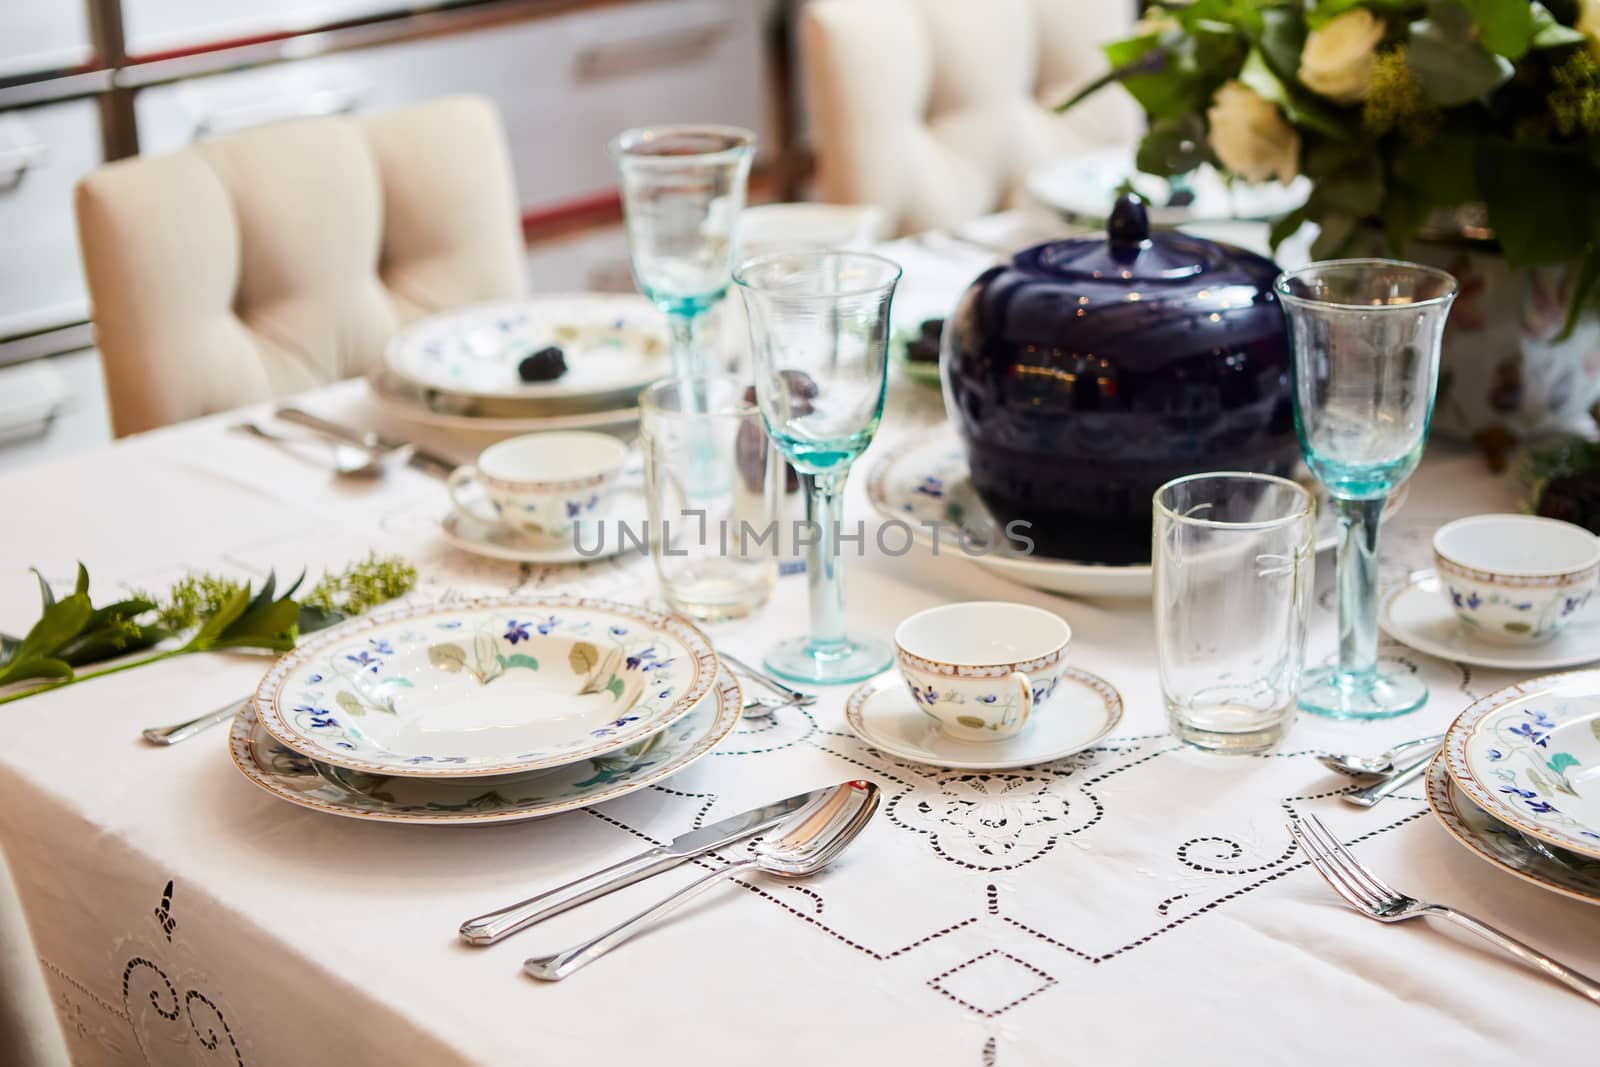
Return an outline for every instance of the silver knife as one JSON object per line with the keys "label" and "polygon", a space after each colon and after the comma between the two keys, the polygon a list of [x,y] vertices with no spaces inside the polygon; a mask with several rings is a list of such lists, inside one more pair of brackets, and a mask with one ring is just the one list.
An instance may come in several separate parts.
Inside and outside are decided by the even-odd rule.
{"label": "silver knife", "polygon": [[392,451],[403,448],[409,449],[408,464],[431,474],[447,476],[459,465],[449,458],[406,442],[390,439],[376,432],[354,429],[290,405],[275,409],[273,417],[315,430],[327,436],[373,451]]}
{"label": "silver knife", "polygon": [[487,946],[563,912],[651,876],[673,868],[696,857],[769,828],[835,786],[812,790],[741,813],[682,835],[663,846],[656,847],[587,876],[490,913],[465,921],[459,929],[460,938],[471,945]]}
{"label": "silver knife", "polygon": [[1369,808],[1375,806],[1394,792],[1423,774],[1437,754],[1438,747],[1428,748],[1425,754],[1378,782],[1355,791],[1343,794],[1344,799],[1351,804]]}

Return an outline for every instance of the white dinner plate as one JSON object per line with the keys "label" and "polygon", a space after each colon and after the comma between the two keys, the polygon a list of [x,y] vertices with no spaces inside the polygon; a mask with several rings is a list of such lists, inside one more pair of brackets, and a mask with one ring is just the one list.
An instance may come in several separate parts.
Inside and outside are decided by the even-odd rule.
{"label": "white dinner plate", "polygon": [[1104,678],[1069,666],[1061,676],[1061,683],[1047,705],[1034,712],[1020,733],[999,741],[972,742],[953,738],[913,700],[899,672],[884,674],[859,686],[846,701],[846,722],[862,741],[888,754],[916,763],[951,769],[992,770],[1022,767],[1049,762],[1086,749],[1108,736],[1121,720],[1124,706],[1119,692]]}
{"label": "white dinner plate", "polygon": [[1556,851],[1493,818],[1464,794],[1450,776],[1443,759],[1435,758],[1427,772],[1427,798],[1434,815],[1452,837],[1477,856],[1510,874],[1546,889],[1589,904],[1600,904],[1600,863],[1575,854]]}
{"label": "white dinner plate", "polygon": [[1496,820],[1551,845],[1594,859],[1600,859],[1600,669],[1543,676],[1508,687],[1475,702],[1457,718],[1446,735],[1443,751],[1449,773],[1465,794]]}
{"label": "white dinner plate", "polygon": [[[664,317],[647,299],[636,295],[582,293],[545,296],[523,301],[480,304],[449,310],[412,323],[393,337],[384,351],[387,369],[418,387],[464,397],[530,401],[570,400],[603,401],[637,394],[642,388],[670,372],[670,349]],[[525,357],[550,345],[562,349],[567,370],[556,380],[523,382],[517,367]]]}
{"label": "white dinner plate", "polygon": [[365,379],[374,400],[386,413],[400,419],[451,431],[504,435],[563,430],[609,430],[635,425],[640,420],[636,394],[630,394],[625,404],[595,409],[542,411],[535,413],[506,413],[497,408],[420,389],[378,368]]}
{"label": "white dinner plate", "polygon": [[229,748],[236,766],[251,782],[285,801],[318,811],[363,820],[422,824],[471,825],[511,822],[547,816],[621,797],[667,778],[699,759],[721,742],[740,722],[743,699],[737,681],[724,669],[714,688],[684,717],[625,753],[601,756],[529,775],[445,780],[373,775],[319,763],[284,745],[261,727],[248,706],[234,720]]}
{"label": "white dinner plate", "polygon": [[616,490],[599,515],[583,521],[578,529],[559,535],[544,535],[486,521],[454,509],[441,518],[441,532],[446,539],[462,550],[495,559],[532,564],[567,564],[603,559],[645,545],[648,534],[648,507],[643,493],[635,489]]}
{"label": "white dinner plate", "polygon": [[[984,569],[1034,589],[1080,596],[1118,598],[1149,597],[1153,587],[1153,572],[1150,564],[1114,565],[1014,554],[971,482],[963,448],[954,428],[947,424],[912,438],[877,456],[867,474],[867,495],[882,519],[905,522],[913,539],[937,551],[938,555],[967,559]],[[1337,544],[1337,529],[1324,492],[1317,486],[1318,508],[1316,551],[1325,552]],[[1390,497],[1383,516],[1389,518],[1403,506],[1409,488],[1403,483]],[[925,523],[933,523],[939,532],[935,534]]]}
{"label": "white dinner plate", "polygon": [[1025,188],[1032,198],[1072,220],[1097,224],[1107,218],[1125,181],[1146,201],[1150,223],[1163,228],[1207,220],[1274,220],[1303,206],[1311,190],[1310,180],[1301,175],[1285,186],[1277,182],[1252,183],[1230,181],[1206,163],[1186,176],[1192,201],[1184,205],[1172,205],[1173,190],[1167,179],[1138,171],[1135,160],[1136,150],[1132,147],[1114,147],[1076,153],[1071,157],[1036,168],[1025,177]]}
{"label": "white dinner plate", "polygon": [[1379,625],[1386,634],[1412,649],[1447,660],[1486,668],[1529,671],[1551,671],[1584,665],[1600,659],[1600,626],[1593,622],[1574,621],[1546,643],[1521,647],[1495,644],[1483,640],[1472,629],[1460,621],[1445,598],[1436,571],[1429,569],[1415,572],[1385,596],[1379,615]]}
{"label": "white dinner plate", "polygon": [[709,640],[684,619],[617,603],[570,596],[511,596],[444,605],[406,606],[357,618],[316,634],[272,665],[252,698],[262,727],[286,745],[318,761],[372,774],[419,777],[477,777],[524,773],[592,758],[659,731],[687,713],[714,683],[717,660]]}

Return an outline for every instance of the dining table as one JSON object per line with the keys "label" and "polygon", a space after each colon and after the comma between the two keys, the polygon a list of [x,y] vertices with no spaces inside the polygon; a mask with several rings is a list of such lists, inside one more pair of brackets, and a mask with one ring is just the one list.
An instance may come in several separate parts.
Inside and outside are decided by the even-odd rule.
{"label": "dining table", "polygon": [[[944,421],[939,391],[894,369],[881,431],[850,481],[844,519],[867,534],[845,554],[846,601],[852,630],[887,638],[906,615],[945,602],[1000,599],[1049,608],[1072,626],[1069,662],[1115,685],[1126,711],[1112,737],[1057,762],[999,773],[905,763],[858,740],[844,720],[848,686],[821,689],[817,703],[744,720],[715,751],[675,776],[618,800],[529,822],[486,826],[416,826],[354,821],[285,804],[252,785],[230,763],[226,728],[166,749],[144,744],[140,730],[198,715],[253,691],[271,657],[249,652],[189,655],[0,705],[0,835],[74,1061],[82,1065],[849,1064],[1014,1065],[1580,1062],[1600,1045],[1597,1007],[1482,943],[1424,923],[1376,923],[1341,902],[1293,844],[1286,822],[1313,813],[1393,886],[1479,915],[1580,970],[1600,974],[1600,911],[1509,876],[1465,851],[1431,817],[1420,783],[1367,810],[1340,799],[1359,783],[1317,763],[1320,752],[1371,752],[1445,728],[1470,702],[1527,676],[1434,659],[1383,638],[1383,661],[1424,678],[1432,695],[1419,711],[1386,721],[1342,722],[1300,714],[1279,747],[1253,756],[1202,753],[1168,733],[1148,599],[1080,599],[1030,589],[985,571],[955,551],[877,543],[862,474],[878,452]],[[640,552],[571,565],[523,565],[467,555],[439,534],[449,498],[436,475],[400,464],[371,479],[337,478],[315,460],[232,430],[242,418],[270,419],[267,405],[183,423],[0,478],[0,632],[24,630],[39,611],[33,568],[68,586],[80,560],[98,591],[159,588],[196,569],[260,579],[334,570],[375,550],[416,564],[415,601],[458,595],[570,593],[660,607],[651,561]],[[879,784],[882,808],[833,866],[801,881],[744,873],[565,981],[545,984],[523,974],[522,960],[576,943],[689,881],[751,854],[744,840],[484,948],[458,939],[460,923],[766,801],[853,778]],[[1459,515],[1519,508],[1519,488],[1468,448],[1436,439],[1383,533],[1380,579],[1389,584],[1428,564],[1432,531]],[[968,235],[889,242],[881,249],[905,268],[895,319],[908,325],[946,311],[990,254]],[[396,419],[355,379],[294,397],[300,407],[468,461],[484,442]],[[753,663],[806,617],[806,579],[789,573],[750,617],[703,627],[717,647]],[[1319,558],[1306,662],[1329,662],[1338,646],[1331,555]]]}

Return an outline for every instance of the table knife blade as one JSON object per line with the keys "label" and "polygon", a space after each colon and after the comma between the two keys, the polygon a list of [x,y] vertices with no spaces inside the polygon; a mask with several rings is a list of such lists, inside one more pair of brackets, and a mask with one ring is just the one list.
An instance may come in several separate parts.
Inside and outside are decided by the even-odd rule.
{"label": "table knife blade", "polygon": [[835,786],[806,791],[741,813],[681,835],[669,842],[574,881],[463,923],[458,931],[462,941],[484,947],[556,915],[651,876],[673,868],[696,857],[769,828]]}

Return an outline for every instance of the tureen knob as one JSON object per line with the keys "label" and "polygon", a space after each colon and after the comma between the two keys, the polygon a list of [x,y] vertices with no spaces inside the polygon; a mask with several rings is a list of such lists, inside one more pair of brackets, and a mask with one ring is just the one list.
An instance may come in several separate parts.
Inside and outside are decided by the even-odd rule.
{"label": "tureen knob", "polygon": [[1137,248],[1149,239],[1150,225],[1144,200],[1135,193],[1125,192],[1117,198],[1108,221],[1107,228],[1109,243],[1116,248]]}

